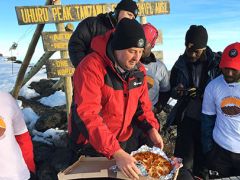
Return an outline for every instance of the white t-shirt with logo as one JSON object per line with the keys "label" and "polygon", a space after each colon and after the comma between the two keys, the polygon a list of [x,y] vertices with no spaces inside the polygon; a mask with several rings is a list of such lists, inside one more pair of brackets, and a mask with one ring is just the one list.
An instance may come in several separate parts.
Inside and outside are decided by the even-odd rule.
{"label": "white t-shirt with logo", "polygon": [[221,75],[209,83],[205,90],[203,103],[202,110],[203,113],[209,115],[217,115],[215,125],[213,131],[213,138],[215,142],[223,148],[232,152],[236,153],[240,153],[240,83],[232,83],[228,84],[224,79],[223,75]]}
{"label": "white t-shirt with logo", "polygon": [[15,100],[10,94],[4,92],[0,92],[0,180],[26,180],[30,178],[30,174],[26,164],[23,158],[21,150],[15,138],[15,135],[19,135],[27,132],[27,128],[24,120],[23,115]]}
{"label": "white t-shirt with logo", "polygon": [[167,69],[163,62],[161,62],[157,60],[156,62],[152,62],[148,64],[144,64],[144,66],[146,70],[148,76],[152,78],[154,81],[153,88],[152,86],[149,90],[149,96],[152,102],[152,105],[154,105],[158,102],[159,92],[166,92],[170,90],[169,74]]}

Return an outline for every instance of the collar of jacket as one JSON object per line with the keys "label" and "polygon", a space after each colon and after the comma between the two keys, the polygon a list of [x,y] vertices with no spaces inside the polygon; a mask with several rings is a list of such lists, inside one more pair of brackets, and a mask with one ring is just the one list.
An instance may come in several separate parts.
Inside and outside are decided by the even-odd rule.
{"label": "collar of jacket", "polygon": [[[188,61],[186,60],[187,56],[184,54],[180,56],[179,56],[178,60],[175,63],[173,67],[177,69],[182,72],[187,80],[188,81],[189,81],[188,76],[188,66],[187,68]],[[206,58],[208,65],[208,70],[210,66],[210,64],[212,64],[214,60],[214,56],[212,51],[208,46],[206,49]]]}
{"label": "collar of jacket", "polygon": [[[208,63],[208,67],[211,67],[212,65],[216,65],[217,61],[216,63],[215,59],[214,51],[213,53],[211,49],[210,48],[210,47],[207,46],[205,54],[206,60]],[[180,56],[179,57],[174,66],[176,68],[182,70],[180,69],[185,69],[188,61],[186,60],[187,56],[184,54]]]}
{"label": "collar of jacket", "polygon": [[150,56],[149,57],[141,58],[141,62],[144,64],[148,64],[152,62],[156,62],[156,60],[155,55],[151,52]]}
{"label": "collar of jacket", "polygon": [[117,24],[117,20],[113,12],[108,12],[110,13],[106,13],[104,14],[102,13],[97,16],[101,21],[104,25],[105,26],[109,29],[111,29],[115,28],[116,24]]}

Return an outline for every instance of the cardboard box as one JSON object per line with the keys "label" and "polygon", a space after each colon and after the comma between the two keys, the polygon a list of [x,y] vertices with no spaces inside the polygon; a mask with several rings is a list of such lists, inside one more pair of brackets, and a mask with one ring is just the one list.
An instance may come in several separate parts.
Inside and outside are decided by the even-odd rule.
{"label": "cardboard box", "polygon": [[[88,178],[96,179],[97,178],[115,178],[117,179],[130,180],[120,172],[115,173],[109,169],[111,167],[116,164],[114,160],[108,160],[107,158],[103,157],[89,157],[81,156],[77,162],[70,166],[65,170],[58,173],[58,179],[61,180],[79,179]],[[144,177],[140,177],[140,180],[146,180],[152,179],[154,178]]]}
{"label": "cardboard box", "polygon": [[81,156],[78,161],[73,164],[63,171],[59,172],[58,175],[58,179],[61,180],[77,179],[88,178],[94,178],[92,179],[101,178],[111,178],[128,179],[121,172],[115,173],[109,169],[111,167],[116,164],[114,160],[108,160],[107,158],[103,157],[89,157]]}

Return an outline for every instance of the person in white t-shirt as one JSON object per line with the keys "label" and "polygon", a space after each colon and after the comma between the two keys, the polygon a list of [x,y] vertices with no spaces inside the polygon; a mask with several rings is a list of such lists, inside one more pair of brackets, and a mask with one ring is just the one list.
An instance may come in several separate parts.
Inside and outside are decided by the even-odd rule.
{"label": "person in white t-shirt", "polygon": [[25,123],[22,112],[18,106],[14,98],[8,93],[4,92],[0,92],[0,180],[26,180],[30,178],[31,173],[33,178],[35,171],[35,165],[33,157],[33,148],[31,138]]}
{"label": "person in white t-shirt", "polygon": [[211,81],[205,89],[203,102],[202,109],[202,139],[203,151],[206,156],[206,164],[209,170],[219,177],[240,176],[240,43],[238,42],[230,45],[226,47],[223,53],[219,67],[222,69],[222,74],[215,79]]}

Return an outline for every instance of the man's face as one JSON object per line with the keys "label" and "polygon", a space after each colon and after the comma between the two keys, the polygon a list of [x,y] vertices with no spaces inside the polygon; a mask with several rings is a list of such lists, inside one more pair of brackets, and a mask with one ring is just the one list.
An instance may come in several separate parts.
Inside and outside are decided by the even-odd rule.
{"label": "man's face", "polygon": [[139,61],[141,57],[143,52],[143,48],[127,48],[129,49],[120,50],[116,50],[115,49],[114,54],[119,64],[122,68],[126,70],[130,70],[134,68],[135,66]]}
{"label": "man's face", "polygon": [[143,58],[148,57],[150,56],[152,47],[150,43],[148,42],[147,42],[143,52],[142,58],[143,56]]}
{"label": "man's face", "polygon": [[120,22],[120,20],[124,18],[135,19],[135,17],[133,13],[128,11],[122,10],[119,12],[118,18],[118,22]]}
{"label": "man's face", "polygon": [[193,63],[197,61],[202,55],[204,51],[206,48],[198,49],[193,49],[190,47],[191,48],[187,47],[186,48],[186,53],[191,63],[192,61]]}
{"label": "man's face", "polygon": [[225,80],[227,83],[231,83],[238,82],[240,81],[240,70],[236,70],[231,68],[222,68],[222,72]]}

